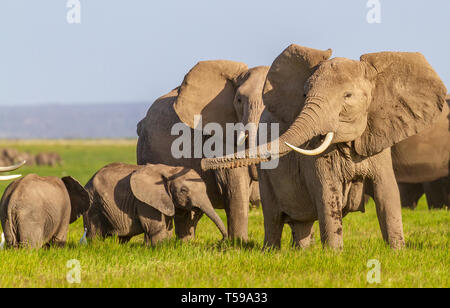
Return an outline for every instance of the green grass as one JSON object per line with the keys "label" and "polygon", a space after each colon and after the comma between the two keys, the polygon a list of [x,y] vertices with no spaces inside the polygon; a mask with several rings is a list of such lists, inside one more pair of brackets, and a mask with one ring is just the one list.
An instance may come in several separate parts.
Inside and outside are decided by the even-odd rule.
{"label": "green grass", "polygon": [[[309,250],[295,250],[290,247],[290,229],[286,227],[283,234],[283,248],[279,251],[262,252],[263,232],[263,218],[261,210],[250,211],[249,228],[249,242],[242,245],[232,245],[228,242],[219,244],[220,234],[212,222],[205,218],[199,222],[197,238],[189,243],[181,243],[175,240],[168,241],[155,248],[143,247],[143,236],[135,237],[129,244],[121,245],[114,238],[103,241],[96,240],[87,246],[77,246],[83,231],[81,219],[70,226],[68,247],[36,250],[10,250],[0,251],[0,287],[449,287],[449,261],[450,214],[446,210],[428,211],[423,197],[416,211],[403,210],[403,218],[407,247],[400,251],[394,251],[387,247],[382,240],[373,204],[368,204],[366,213],[353,213],[344,218],[344,250],[339,252],[321,249],[317,222],[315,226],[315,243]],[[21,170],[23,174],[34,173],[59,176],[72,175],[84,184],[100,168],[109,162],[120,161],[133,163],[135,159],[135,141],[130,140],[111,143],[106,141],[28,142],[0,142],[0,147],[12,146],[20,150],[36,153],[40,151],[58,151],[66,162],[60,167],[26,167]],[[368,259],[378,259],[381,264],[381,284],[369,284],[366,280]],[[65,278],[69,270],[65,263],[71,259],[78,259],[81,265],[81,284],[69,284]],[[225,220],[225,213],[219,209],[220,216]],[[8,184],[0,184],[1,193]]]}

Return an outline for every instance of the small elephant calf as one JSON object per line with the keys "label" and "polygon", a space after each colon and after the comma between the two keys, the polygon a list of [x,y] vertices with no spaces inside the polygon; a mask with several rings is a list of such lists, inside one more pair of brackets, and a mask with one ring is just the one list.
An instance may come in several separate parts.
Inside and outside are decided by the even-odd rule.
{"label": "small elephant calf", "polygon": [[194,170],[181,167],[173,167],[165,165],[132,165],[121,163],[114,163],[106,166],[96,173],[85,187],[91,197],[92,205],[83,216],[87,239],[97,236],[104,237],[117,235],[121,243],[128,242],[133,236],[145,233],[145,243],[153,245],[172,236],[172,218],[175,224],[175,233],[179,239],[186,240],[194,236],[197,223],[204,213],[214,222],[225,239],[227,234],[224,224],[213,208],[208,197],[205,184],[201,178]]}
{"label": "small elephant calf", "polygon": [[71,177],[65,177],[61,179],[56,177],[41,177],[34,174],[30,174],[10,184],[5,191],[0,203],[0,218],[7,247],[16,247],[39,248],[46,244],[52,244],[61,246],[65,245],[69,225],[77,220],[89,207],[89,195],[78,181]]}

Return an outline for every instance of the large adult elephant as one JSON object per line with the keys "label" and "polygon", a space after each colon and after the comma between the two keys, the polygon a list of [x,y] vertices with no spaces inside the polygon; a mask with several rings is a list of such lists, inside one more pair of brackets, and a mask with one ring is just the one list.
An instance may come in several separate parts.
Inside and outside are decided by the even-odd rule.
{"label": "large adult elephant", "polygon": [[[147,115],[138,125],[137,132],[139,136],[137,150],[137,160],[138,164],[150,163],[189,167],[197,171],[206,183],[208,195],[215,208],[225,208],[227,216],[229,238],[247,240],[248,234],[248,214],[250,193],[257,177],[256,169],[252,170],[247,167],[228,170],[202,172],[200,165],[202,156],[198,154],[199,144],[201,150],[207,138],[200,133],[200,138],[194,137],[194,115],[202,115],[203,127],[210,123],[219,123],[224,133],[224,140],[226,140],[226,123],[241,123],[245,125],[249,123],[257,123],[264,107],[261,95],[268,68],[262,66],[249,69],[246,64],[230,61],[218,60],[200,62],[191,69],[184,79],[182,85],[156,100],[149,109]],[[177,123],[183,123],[191,135],[191,146],[189,155],[179,158],[173,156],[172,146],[179,135],[171,135],[171,131]],[[242,144],[245,140],[248,132],[240,130],[238,134],[237,143]],[[225,149],[227,145],[224,141],[223,148]]]}
{"label": "large adult elephant", "polygon": [[399,185],[402,206],[414,209],[417,205],[419,198],[425,193],[429,209],[445,207],[445,205],[450,206],[450,186],[449,171],[450,167],[449,163],[450,159],[450,96],[447,96],[447,104],[445,104],[441,115],[432,127],[399,143],[391,148],[394,171]]}
{"label": "large adult elephant", "polygon": [[[250,157],[248,151],[244,158],[215,158],[202,161],[203,169],[216,169],[255,164],[279,158],[279,165],[273,169],[263,169],[261,163],[258,172],[264,217],[265,235],[265,247],[279,247],[284,223],[290,224],[295,245],[305,247],[310,244],[313,222],[318,219],[322,243],[333,248],[343,248],[343,234],[342,217],[352,211],[362,210],[362,182],[367,179],[373,188],[378,219],[383,239],[394,248],[402,248],[404,244],[400,199],[392,164],[390,147],[395,144],[429,127],[440,114],[445,103],[446,88],[438,76],[420,53],[383,52],[363,55],[359,61],[342,58],[329,59],[332,50],[323,51],[291,45],[275,60],[270,69],[264,86],[263,99],[266,108],[260,122],[280,123],[281,136],[271,136],[272,142],[258,146],[256,156]],[[314,150],[304,150],[311,146]]]}

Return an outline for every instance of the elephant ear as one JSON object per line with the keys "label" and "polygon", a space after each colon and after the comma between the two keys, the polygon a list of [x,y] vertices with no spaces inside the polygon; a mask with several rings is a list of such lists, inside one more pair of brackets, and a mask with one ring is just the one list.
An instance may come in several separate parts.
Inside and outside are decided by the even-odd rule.
{"label": "elephant ear", "polygon": [[367,64],[367,77],[373,81],[372,101],[368,111],[368,123],[365,131],[355,142],[355,148],[358,154],[365,156],[373,155],[431,126],[438,117],[444,106],[447,89],[437,74],[421,53],[392,52],[381,52],[361,56],[361,61]]}
{"label": "elephant ear", "polygon": [[61,178],[69,194],[70,199],[71,203],[71,211],[70,224],[74,222],[83,214],[89,209],[90,205],[90,198],[88,192],[84,188],[77,180],[70,176]]}
{"label": "elephant ear", "polygon": [[157,165],[147,165],[132,173],[130,180],[130,184],[133,195],[140,201],[156,209],[165,215],[170,217],[175,215],[175,207],[170,197],[163,177],[159,171]]}
{"label": "elephant ear", "polygon": [[324,51],[300,46],[293,44],[288,47],[275,59],[270,68],[267,76],[263,91],[263,100],[265,105],[268,109],[278,120],[290,125],[303,108],[305,99],[304,84],[314,71],[316,66],[322,62],[330,58],[332,51],[331,49]]}
{"label": "elephant ear", "polygon": [[186,76],[179,90],[178,96],[174,106],[175,111],[182,122],[194,129],[194,115],[202,115],[203,126],[212,122],[219,123],[224,129],[226,123],[236,123],[238,120],[233,104],[235,95],[238,77],[243,73],[247,72],[248,68],[246,64],[238,62],[222,60],[200,62],[194,66]]}

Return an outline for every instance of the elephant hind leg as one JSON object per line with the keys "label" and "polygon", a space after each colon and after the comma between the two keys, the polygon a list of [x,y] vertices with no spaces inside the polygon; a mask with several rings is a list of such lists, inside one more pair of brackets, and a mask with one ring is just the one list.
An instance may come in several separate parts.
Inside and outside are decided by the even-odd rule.
{"label": "elephant hind leg", "polygon": [[432,182],[424,183],[424,189],[426,196],[429,209],[440,209],[446,206],[450,207],[449,201],[450,187],[450,180],[447,176],[447,178],[442,178]]}
{"label": "elephant hind leg", "polygon": [[296,248],[306,248],[310,246],[313,238],[313,228],[314,222],[290,222],[289,224],[291,228],[292,232],[292,237],[293,239],[292,246]]}
{"label": "elephant hind leg", "polygon": [[47,243],[44,237],[44,227],[39,224],[31,222],[25,223],[27,222],[20,222],[19,220],[18,227],[18,239],[19,247],[30,248],[40,248]]}
{"label": "elephant hind leg", "polygon": [[264,219],[264,228],[265,232],[264,243],[264,249],[273,249],[271,248],[280,249],[281,247],[281,242],[282,234],[284,226],[284,223],[282,215],[278,215],[274,216],[265,214]]}
{"label": "elephant hind leg", "polygon": [[399,191],[400,195],[401,205],[403,208],[407,208],[414,209],[417,207],[419,199],[423,195],[424,191],[423,186],[421,183],[417,184],[403,183],[398,183]]}
{"label": "elephant hind leg", "polygon": [[52,239],[50,243],[53,246],[59,247],[63,247],[66,245],[68,229],[68,223],[67,226],[61,228],[57,233]]}

